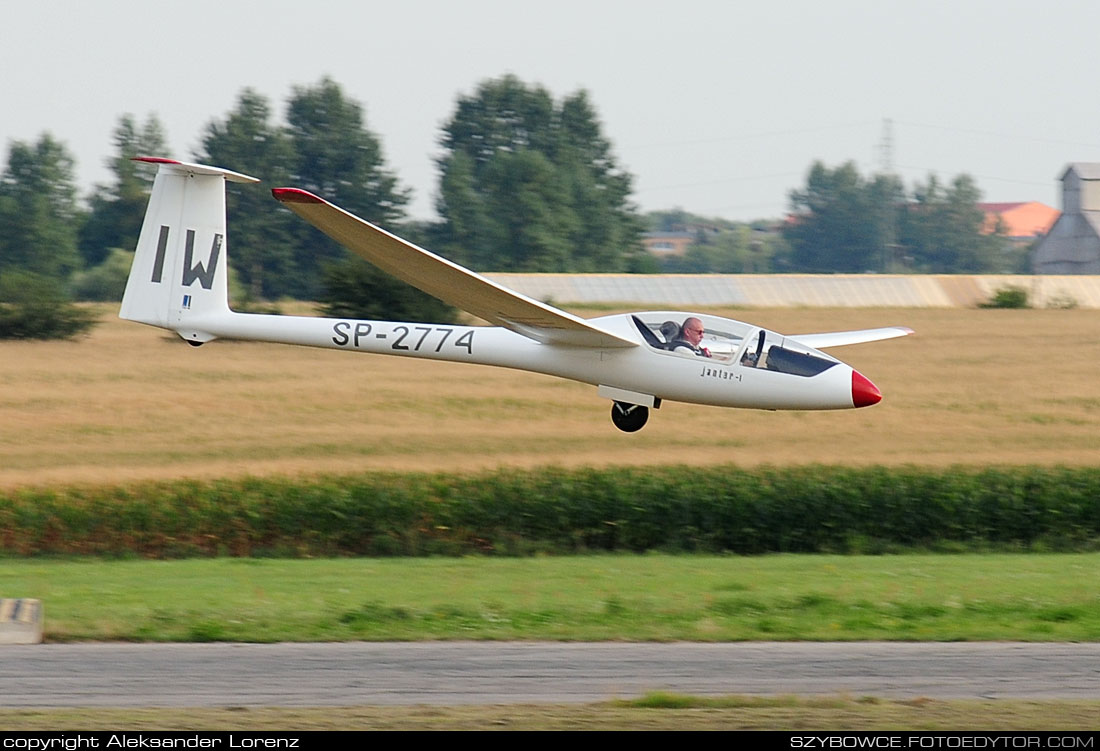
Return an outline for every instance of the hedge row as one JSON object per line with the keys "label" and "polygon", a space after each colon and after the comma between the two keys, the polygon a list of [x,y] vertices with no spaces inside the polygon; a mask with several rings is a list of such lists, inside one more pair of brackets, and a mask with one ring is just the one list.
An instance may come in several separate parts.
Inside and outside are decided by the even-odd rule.
{"label": "hedge row", "polygon": [[684,467],[506,471],[471,476],[374,474],[297,480],[261,479],[171,482],[122,486],[14,490],[0,496],[0,546],[9,555],[64,554],[133,555],[156,557],[276,555],[280,556],[576,553],[586,551],[765,552],[877,552],[911,548],[1084,550],[1100,548],[1100,469],[1018,467],[990,469],[847,468],[814,466],[791,468]]}

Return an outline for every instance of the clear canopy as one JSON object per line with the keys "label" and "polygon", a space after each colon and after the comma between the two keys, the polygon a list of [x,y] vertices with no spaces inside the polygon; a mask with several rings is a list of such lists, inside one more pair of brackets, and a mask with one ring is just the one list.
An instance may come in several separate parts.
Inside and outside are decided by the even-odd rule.
{"label": "clear canopy", "polygon": [[[703,314],[663,312],[635,313],[632,317],[645,342],[653,349],[673,356],[710,358],[716,362],[809,377],[820,373],[838,363],[834,358],[774,332],[739,321]],[[702,323],[704,331],[701,341],[694,345],[685,334],[685,324],[694,318]]]}

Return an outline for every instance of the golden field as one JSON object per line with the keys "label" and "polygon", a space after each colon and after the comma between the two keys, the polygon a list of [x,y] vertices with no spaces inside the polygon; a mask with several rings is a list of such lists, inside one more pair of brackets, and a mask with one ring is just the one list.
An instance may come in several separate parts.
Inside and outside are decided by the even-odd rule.
{"label": "golden field", "polygon": [[[370,470],[462,472],[505,466],[651,464],[912,464],[936,466],[1002,464],[1091,465],[1100,459],[1100,312],[1088,310],[783,309],[711,311],[793,333],[898,325],[915,328],[916,336],[831,350],[873,380],[885,394],[881,404],[862,410],[802,413],[733,410],[666,403],[639,434],[622,434],[609,423],[610,403],[597,397],[593,387],[534,374],[494,368],[255,343],[215,342],[194,349],[166,332],[116,319],[114,307],[101,307],[103,323],[88,336],[72,342],[0,342],[0,487],[248,475],[343,473]],[[605,313],[573,309],[584,317]]]}

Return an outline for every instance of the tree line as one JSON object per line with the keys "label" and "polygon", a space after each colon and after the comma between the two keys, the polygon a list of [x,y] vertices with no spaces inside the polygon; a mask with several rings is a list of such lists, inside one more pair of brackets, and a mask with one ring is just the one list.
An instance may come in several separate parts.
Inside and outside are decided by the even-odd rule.
{"label": "tree line", "polygon": [[[293,185],[315,192],[368,220],[478,269],[504,271],[640,271],[642,221],[630,199],[632,177],[618,165],[587,95],[583,90],[557,100],[544,88],[508,76],[483,82],[473,93],[459,98],[453,116],[440,133],[438,222],[412,222],[406,214],[410,193],[386,165],[381,141],[367,126],[364,109],[330,79],[291,90],[282,124],[276,121],[271,102],[253,90],[243,89],[232,111],[206,125],[195,153],[185,158],[259,176],[269,185]],[[112,181],[96,187],[84,206],[76,194],[73,159],[64,146],[46,133],[35,144],[13,143],[0,184],[0,273],[20,271],[63,283],[82,299],[118,299],[136,242],[156,167],[131,161],[138,155],[170,155],[162,126],[154,115],[142,123],[125,114],[113,134]],[[344,310],[370,301],[365,314],[384,306],[388,315],[432,305],[357,259],[274,202],[263,188],[229,185],[227,195],[234,300],[244,302],[288,297],[319,300]]]}
{"label": "tree line", "polygon": [[810,169],[805,188],[790,193],[792,213],[782,232],[790,245],[789,263],[800,270],[819,272],[1014,273],[1026,271],[1026,250],[1007,242],[1000,221],[991,227],[979,203],[982,197],[973,178],[964,174],[943,185],[935,175],[915,184],[909,193],[896,175],[877,174],[865,179],[851,162],[832,169],[818,162]]}
{"label": "tree line", "polygon": [[699,216],[680,210],[650,212],[650,229],[662,232],[689,232],[695,237],[685,253],[661,260],[662,270],[673,273],[1007,273],[1027,273],[1029,246],[1008,241],[1000,221],[991,224],[979,204],[982,197],[972,177],[962,174],[945,185],[933,174],[907,190],[898,176],[879,174],[864,177],[852,161],[833,168],[816,161],[808,172],[805,186],[789,192],[790,213],[781,220],[741,223]]}
{"label": "tree line", "polygon": [[[813,164],[804,187],[790,192],[791,215],[777,226],[698,219],[681,211],[641,214],[632,199],[633,176],[619,164],[587,93],[582,90],[556,100],[546,89],[509,76],[483,81],[472,93],[460,96],[439,137],[437,221],[411,221],[405,211],[411,194],[385,162],[381,140],[369,129],[363,108],[330,79],[292,88],[280,123],[270,101],[250,88],[243,89],[232,111],[207,123],[195,153],[182,159],[218,165],[263,178],[267,185],[295,185],[316,193],[369,220],[463,264],[482,271],[593,272],[976,271],[1005,270],[1004,242],[985,231],[975,182],[963,174],[944,187],[934,176],[908,193],[896,176],[862,177],[851,163],[835,168]],[[154,114],[143,122],[124,114],[114,132],[109,181],[81,200],[74,180],[74,160],[65,146],[46,132],[35,143],[11,143],[0,188],[0,306],[35,285],[87,299],[119,299],[156,167],[131,160],[138,155],[170,156],[163,127]],[[322,300],[333,309],[385,316],[411,314],[429,304],[414,292],[357,259],[281,207],[262,187],[230,185],[227,194],[234,302],[289,298]],[[643,251],[642,233],[678,225],[705,226],[685,256],[659,262]]]}

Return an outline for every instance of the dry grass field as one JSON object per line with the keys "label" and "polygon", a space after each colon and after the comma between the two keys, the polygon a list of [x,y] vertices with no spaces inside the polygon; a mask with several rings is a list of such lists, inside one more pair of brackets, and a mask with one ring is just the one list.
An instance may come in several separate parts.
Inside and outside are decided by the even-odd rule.
{"label": "dry grass field", "polygon": [[[795,413],[732,410],[666,403],[639,434],[626,435],[612,428],[608,405],[591,387],[544,376],[500,369],[254,343],[215,342],[196,349],[159,330],[117,320],[113,308],[102,307],[103,323],[85,338],[70,342],[0,342],[0,487],[196,477],[357,472],[365,470],[469,471],[505,466],[651,464],[913,464],[934,466],[1003,464],[1088,465],[1100,460],[1100,312],[1085,310],[786,309],[713,311],[792,333],[893,325],[911,326],[916,336],[833,350],[880,386],[885,400],[872,408],[841,412]],[[604,313],[576,309],[584,317]]]}

